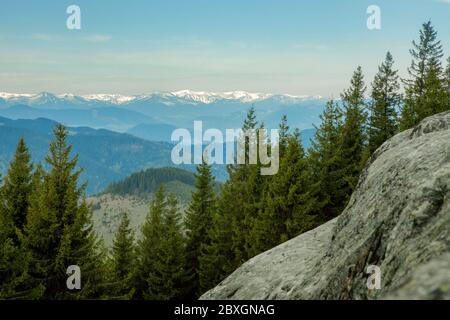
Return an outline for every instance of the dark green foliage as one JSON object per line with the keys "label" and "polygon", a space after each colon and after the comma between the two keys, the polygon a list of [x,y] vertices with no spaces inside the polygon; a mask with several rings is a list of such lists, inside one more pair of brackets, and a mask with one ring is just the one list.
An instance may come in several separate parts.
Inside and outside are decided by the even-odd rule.
{"label": "dark green foliage", "polygon": [[150,205],[149,213],[142,227],[142,237],[138,244],[138,263],[136,297],[142,299],[147,294],[148,286],[147,280],[153,271],[154,269],[153,263],[160,245],[160,240],[163,236],[162,231],[162,217],[165,207],[165,199],[164,188],[160,187],[156,193]]}
{"label": "dark green foliage", "polygon": [[111,281],[109,298],[130,299],[134,293],[134,279],[136,264],[136,250],[134,242],[134,233],[130,226],[130,221],[127,214],[124,213],[120,224],[116,233],[116,236],[113,242],[111,262]]}
{"label": "dark green foliage", "polygon": [[200,272],[200,259],[203,247],[210,245],[209,233],[212,226],[212,221],[216,208],[216,199],[214,191],[214,178],[211,173],[211,167],[204,161],[197,167],[196,182],[196,190],[192,195],[192,199],[187,210],[184,223],[186,230],[186,257],[191,279],[190,283],[189,294],[192,298],[198,296],[202,291],[199,274]]}
{"label": "dark green foliage", "polygon": [[23,230],[26,219],[31,191],[31,175],[32,166],[30,162],[30,155],[23,139],[20,139],[16,149],[15,156],[11,163],[7,174],[0,189],[0,298],[32,298],[33,294],[27,285],[28,277],[28,272],[29,256],[23,245]]}
{"label": "dark green foliage", "polygon": [[7,174],[4,180],[1,192],[3,196],[3,200],[0,207],[0,211],[7,221],[9,220],[12,224],[10,227],[13,234],[8,235],[13,237],[15,244],[19,244],[19,238],[23,231],[29,204],[29,198],[31,190],[31,176],[32,168],[30,155],[23,139],[20,139],[16,149],[15,156],[11,163]]}
{"label": "dark green foliage", "polygon": [[190,283],[191,279],[186,269],[186,257],[185,240],[181,228],[181,219],[177,200],[175,196],[169,195],[166,201],[166,207],[162,216],[161,225],[162,237],[156,247],[156,252],[152,263],[153,269],[147,278],[148,290],[144,297],[149,300],[169,300],[180,299],[186,297],[188,283]]}
{"label": "dark green foliage", "polygon": [[217,202],[217,209],[212,218],[212,225],[208,233],[209,239],[209,243],[205,243],[201,249],[201,254],[199,258],[200,267],[199,274],[199,278],[201,291],[205,291],[214,287],[235,269],[235,255],[233,249],[233,223],[230,215],[240,208],[233,206],[237,194],[234,193],[234,188],[233,184],[227,181],[222,189],[220,197]]}
{"label": "dark green foliage", "polygon": [[[305,153],[300,141],[299,133],[297,132],[292,135],[286,136],[280,139],[280,148],[282,151],[280,155],[280,165],[278,174],[271,178],[264,191],[259,212],[252,226],[252,239],[254,254],[267,250],[291,238],[300,233],[308,230],[315,226],[313,215],[309,215],[305,209],[308,202],[308,194],[310,179],[310,172],[307,163]],[[279,129],[286,127],[284,117]]]}
{"label": "dark green foliage", "polygon": [[148,217],[142,229],[142,233],[143,237],[139,243],[139,256],[138,279],[136,298],[142,298],[152,300],[164,300],[185,298],[187,287],[189,277],[186,268],[186,250],[185,241],[181,227],[181,219],[176,198],[172,194],[166,198],[164,188],[160,187],[151,203]]}
{"label": "dark green foliage", "polygon": [[110,193],[122,195],[130,194],[133,195],[142,195],[156,192],[161,184],[165,184],[172,181],[178,181],[190,186],[195,186],[195,177],[193,173],[177,168],[151,168],[146,170],[135,173],[123,180],[112,184],[105,190],[105,193]]}
{"label": "dark green foliage", "polygon": [[[103,262],[96,238],[92,230],[91,211],[85,200],[83,189],[77,186],[80,172],[75,170],[77,158],[70,159],[71,147],[66,144],[67,130],[59,124],[54,131],[55,137],[52,143],[46,161],[50,168],[48,173],[43,174],[42,182],[38,182],[39,178],[35,177],[36,183],[30,205],[26,228],[26,245],[31,255],[31,265],[30,274],[33,279],[33,285],[44,289],[42,299],[67,299],[95,297],[99,296],[104,273]],[[66,286],[67,275],[66,270],[71,265],[76,265],[80,267],[83,281],[81,291],[69,291]]]}
{"label": "dark green foliage", "polygon": [[354,73],[352,78],[350,87],[341,95],[344,116],[345,120],[341,128],[340,139],[338,146],[340,154],[341,168],[343,171],[343,191],[349,198],[355,188],[363,165],[365,161],[364,156],[364,150],[366,142],[366,137],[365,126],[366,122],[365,101],[364,94],[366,90],[362,68],[358,67]]}
{"label": "dark green foliage", "polygon": [[398,73],[393,67],[394,61],[392,55],[388,52],[384,61],[379,68],[372,84],[372,100],[369,104],[370,115],[368,133],[368,151],[370,155],[383,143],[397,132],[398,128],[397,121],[397,111],[400,107],[401,97],[399,90],[400,87]]}
{"label": "dark green foliage", "polygon": [[326,221],[337,216],[345,207],[348,196],[344,187],[346,184],[344,177],[345,172],[342,166],[342,159],[338,147],[340,142],[343,122],[342,117],[342,112],[332,100],[327,103],[325,110],[321,116],[321,125],[317,130],[310,149],[308,160],[310,168],[313,177],[309,188],[310,198],[310,210],[320,216]]}
{"label": "dark green foliage", "polygon": [[409,79],[404,80],[405,86],[405,103],[402,112],[400,127],[403,130],[413,127],[426,117],[436,113],[450,109],[443,72],[442,63],[443,51],[441,43],[437,38],[437,32],[432,25],[430,20],[423,24],[420,34],[419,43],[413,41],[413,48],[410,52],[413,59],[409,70]]}
{"label": "dark green foliage", "polygon": [[[251,138],[245,137],[245,164],[238,164],[229,168],[229,180],[234,190],[232,197],[228,206],[235,206],[230,211],[230,218],[233,231],[232,238],[232,250],[234,254],[232,265],[236,268],[253,256],[258,251],[254,248],[255,244],[252,238],[251,231],[256,220],[262,204],[261,200],[266,181],[269,177],[261,175],[261,164],[259,161],[259,142],[256,142],[256,138],[259,134],[259,130],[265,127],[261,124],[258,128],[258,123],[256,117],[255,109],[251,108],[248,112],[242,128],[245,133],[245,131],[252,132]],[[256,164],[251,164],[249,155],[251,148],[257,148],[258,155]]]}

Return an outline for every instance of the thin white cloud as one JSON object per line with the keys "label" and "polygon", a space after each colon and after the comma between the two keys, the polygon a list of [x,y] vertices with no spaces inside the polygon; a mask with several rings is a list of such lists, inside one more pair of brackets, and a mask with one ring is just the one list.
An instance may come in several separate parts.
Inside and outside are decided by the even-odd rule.
{"label": "thin white cloud", "polygon": [[326,45],[320,44],[296,44],[292,46],[296,49],[310,51],[324,51],[329,49],[330,48]]}
{"label": "thin white cloud", "polygon": [[450,4],[450,0],[438,0],[438,2]]}
{"label": "thin white cloud", "polygon": [[88,36],[84,38],[82,38],[86,41],[96,43],[102,43],[110,41],[112,38],[113,37],[109,35],[95,34],[93,35]]}
{"label": "thin white cloud", "polygon": [[35,33],[37,34],[33,34],[32,37],[34,40],[45,41],[49,41],[60,40],[61,38],[60,36],[56,35],[40,33]]}

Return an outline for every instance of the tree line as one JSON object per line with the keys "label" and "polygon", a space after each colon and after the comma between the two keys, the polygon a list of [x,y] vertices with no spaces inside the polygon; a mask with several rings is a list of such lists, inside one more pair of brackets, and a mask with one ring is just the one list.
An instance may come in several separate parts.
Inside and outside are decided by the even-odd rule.
{"label": "tree line", "polygon": [[[33,165],[25,141],[21,139],[0,190],[0,298],[17,299],[102,299],[194,299],[216,285],[244,262],[256,255],[338,216],[345,207],[356,186],[362,169],[374,151],[397,132],[413,127],[426,117],[450,109],[450,58],[447,67],[443,65],[443,50],[431,22],[423,23],[418,42],[413,41],[412,60],[407,79],[400,79],[392,55],[388,52],[369,88],[367,88],[361,66],[356,69],[348,87],[337,101],[328,100],[310,148],[306,150],[301,144],[299,130],[290,130],[286,116],[281,119],[279,144],[280,164],[278,175],[266,176],[260,174],[261,163],[228,165],[229,178],[217,194],[210,166],[203,162],[197,169],[195,187],[191,201],[183,218],[176,198],[160,187],[151,202],[148,214],[138,241],[130,226],[128,216],[124,213],[111,250],[104,249],[92,229],[91,210],[85,199],[84,186],[79,187],[76,156],[71,158],[71,147],[66,144],[67,130],[59,124],[55,129],[45,166]],[[67,266],[76,264],[81,268],[82,286],[80,290],[67,290]],[[257,121],[255,109],[251,108],[243,124],[243,129],[261,129],[265,126]],[[404,95],[400,90],[403,82]]]}

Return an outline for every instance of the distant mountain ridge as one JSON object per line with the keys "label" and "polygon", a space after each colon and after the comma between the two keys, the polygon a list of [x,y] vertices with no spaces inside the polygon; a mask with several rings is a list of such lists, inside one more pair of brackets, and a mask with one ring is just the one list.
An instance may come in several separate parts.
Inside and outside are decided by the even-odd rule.
{"label": "distant mountain ridge", "polygon": [[238,101],[247,103],[265,100],[271,98],[276,98],[281,100],[300,100],[298,101],[323,98],[319,96],[310,96],[304,95],[300,96],[285,94],[251,93],[246,91],[212,92],[185,90],[171,92],[153,92],[148,94],[134,95],[108,94],[99,94],[77,95],[68,93],[60,94],[54,94],[47,92],[43,92],[35,94],[19,93],[12,93],[0,92],[0,97],[7,105],[18,104],[36,105],[63,104],[73,104],[77,105],[97,103],[106,103],[112,105],[125,105],[135,102],[158,98],[169,105],[175,101],[184,100],[183,102],[194,104],[202,103],[203,104],[209,104],[221,100]]}
{"label": "distant mountain ridge", "polygon": [[[103,129],[98,130],[87,127],[69,127],[68,143],[73,146],[73,155],[79,154],[78,166],[83,169],[81,180],[88,183],[87,190],[89,194],[100,192],[113,181],[119,180],[137,171],[152,167],[158,167],[173,166],[170,155],[173,145],[165,142],[154,142],[141,139],[128,134],[119,133]],[[0,172],[4,174],[13,156],[19,138],[24,137],[29,148],[34,162],[42,162],[48,151],[48,146],[53,137],[52,132],[57,122],[48,119],[24,120],[13,120],[0,117]]]}
{"label": "distant mountain ridge", "polygon": [[194,121],[202,121],[204,130],[211,128],[220,129],[223,133],[227,129],[240,128],[250,107],[254,107],[259,121],[263,122],[267,129],[278,128],[281,117],[287,115],[290,128],[309,129],[320,123],[320,117],[326,102],[324,98],[315,97],[252,93],[241,91],[218,93],[183,90],[170,93],[153,93],[145,95],[129,96],[114,94],[97,94],[82,96],[78,96],[71,94],[56,95],[46,92],[38,94],[24,94],[0,93],[0,116],[12,119],[29,119],[46,118],[56,121],[65,125],[74,127],[85,126],[98,129],[102,128],[119,132],[127,132],[145,139],[155,141],[171,141],[171,133],[177,128],[185,128],[192,131]]}

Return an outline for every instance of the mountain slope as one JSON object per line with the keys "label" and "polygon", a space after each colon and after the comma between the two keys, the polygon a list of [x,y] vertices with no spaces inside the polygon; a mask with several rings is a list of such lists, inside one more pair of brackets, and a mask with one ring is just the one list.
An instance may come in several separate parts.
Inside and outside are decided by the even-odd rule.
{"label": "mountain slope", "polygon": [[126,132],[137,137],[151,141],[171,141],[171,133],[177,128],[174,126],[162,123],[154,123],[150,124],[146,123],[142,123],[133,127]]}
{"label": "mountain slope", "polygon": [[[146,141],[127,134],[118,133],[102,129],[98,130],[84,127],[69,128],[70,135],[67,142],[73,146],[73,154],[79,154],[78,166],[84,169],[81,179],[88,182],[88,193],[94,193],[99,192],[112,182],[125,177],[134,172],[150,167],[159,167],[172,165],[170,158],[172,145],[168,143]],[[0,169],[4,172],[13,156],[18,139],[24,137],[30,149],[34,161],[39,162],[43,160],[47,152],[49,144],[52,138],[52,129],[57,123],[46,119],[28,120],[12,120],[0,117],[0,165]]]}
{"label": "mountain slope", "polygon": [[0,110],[0,116],[12,119],[28,119],[47,118],[58,122],[68,126],[85,126],[95,128],[102,128],[116,131],[123,132],[142,123],[159,125],[159,122],[138,112],[115,107],[96,107],[88,109],[68,109],[64,108],[56,109],[46,109],[31,107],[27,105],[15,105]]}
{"label": "mountain slope", "polygon": [[172,192],[183,200],[188,200],[190,197],[190,193],[194,190],[195,182],[195,177],[193,173],[177,168],[172,168],[166,167],[164,168],[151,168],[138,172],[132,174],[124,179],[113,183],[106,188],[104,192],[105,193],[124,196],[125,195],[145,196],[156,192],[160,185],[165,185],[168,192]]}
{"label": "mountain slope", "polygon": [[[332,221],[253,258],[242,266],[215,288],[205,294],[201,299],[417,299],[450,299],[450,111],[427,118],[414,128],[400,133],[383,144],[372,156],[361,176],[357,187],[343,213]],[[374,271],[368,271],[369,266],[380,267],[381,288],[368,290],[367,279]]]}

